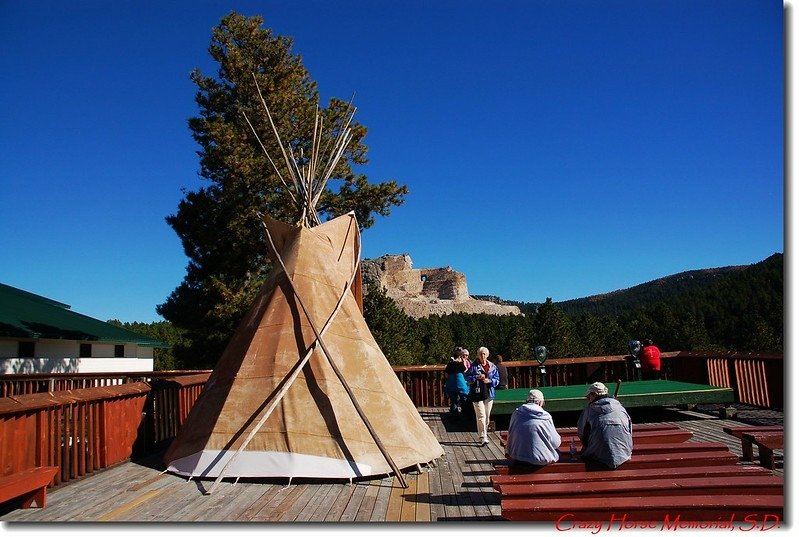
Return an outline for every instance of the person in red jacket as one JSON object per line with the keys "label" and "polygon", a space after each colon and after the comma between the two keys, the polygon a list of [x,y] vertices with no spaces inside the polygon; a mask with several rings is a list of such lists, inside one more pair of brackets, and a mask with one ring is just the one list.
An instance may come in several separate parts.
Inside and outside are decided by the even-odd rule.
{"label": "person in red jacket", "polygon": [[643,380],[659,380],[661,366],[660,351],[658,347],[654,345],[651,339],[646,339],[641,352],[641,367]]}

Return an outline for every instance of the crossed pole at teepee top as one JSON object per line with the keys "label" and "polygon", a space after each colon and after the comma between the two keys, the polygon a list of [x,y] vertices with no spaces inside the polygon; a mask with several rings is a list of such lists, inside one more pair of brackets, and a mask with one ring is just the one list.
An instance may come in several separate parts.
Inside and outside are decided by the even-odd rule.
{"label": "crossed pole at teepee top", "polygon": [[[270,403],[259,421],[238,449],[222,468],[214,483],[206,493],[210,496],[224,477],[226,469],[240,454],[252,440],[285,395],[302,369],[308,361],[318,345],[319,345],[332,368],[345,389],[359,415],[363,421],[378,448],[395,474],[402,488],[408,488],[406,481],[374,429],[344,377],[325,345],[322,337],[329,327],[333,319],[340,309],[356,275],[360,256],[357,251],[355,266],[348,282],[339,298],[335,308],[323,326],[321,330],[318,330],[295,285],[285,266],[268,229],[264,223],[265,231],[271,247],[287,279],[292,290],[304,312],[315,334],[315,338],[305,356],[299,361],[295,365],[283,380],[283,386]],[[354,219],[354,214],[350,213]]]}

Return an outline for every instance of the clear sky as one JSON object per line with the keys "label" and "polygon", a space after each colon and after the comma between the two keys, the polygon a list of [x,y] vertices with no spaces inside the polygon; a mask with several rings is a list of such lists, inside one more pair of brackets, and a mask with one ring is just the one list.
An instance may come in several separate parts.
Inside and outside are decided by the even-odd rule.
{"label": "clear sky", "polygon": [[356,96],[357,119],[368,127],[369,164],[362,169],[373,182],[392,178],[410,187],[408,201],[363,234],[364,257],[409,253],[416,268],[450,266],[466,275],[470,292],[532,302],[567,300],[621,289],[687,270],[754,263],[785,249],[783,141],[783,4],[773,0],[675,0],[337,1],[45,1],[0,0],[0,149],[0,282],[71,304],[73,310],[104,320],[159,321],[155,309],[182,280],[186,264],[179,238],[163,219],[174,212],[184,193],[203,185],[187,119],[197,113],[189,71],[216,72],[207,52],[212,28],[230,11],[259,16],[278,34],[291,36],[323,98]]}

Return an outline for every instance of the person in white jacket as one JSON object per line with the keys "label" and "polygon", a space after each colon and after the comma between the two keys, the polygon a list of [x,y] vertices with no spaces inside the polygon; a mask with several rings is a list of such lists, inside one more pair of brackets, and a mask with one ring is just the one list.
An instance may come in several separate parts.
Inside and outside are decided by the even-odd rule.
{"label": "person in white jacket", "polygon": [[543,409],[544,403],[544,395],[540,390],[534,389],[529,391],[526,403],[517,408],[512,415],[509,425],[506,447],[507,456],[511,460],[511,464],[531,465],[542,466],[559,460],[559,453],[558,449],[561,443],[561,438],[554,425],[551,415]]}

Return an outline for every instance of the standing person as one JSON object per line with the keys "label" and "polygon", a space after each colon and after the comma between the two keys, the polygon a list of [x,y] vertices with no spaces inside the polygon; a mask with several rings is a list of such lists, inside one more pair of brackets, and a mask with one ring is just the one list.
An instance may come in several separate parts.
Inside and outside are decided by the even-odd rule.
{"label": "standing person", "polygon": [[463,363],[467,372],[471,367],[472,363],[469,359],[470,354],[468,348],[461,348],[459,356],[460,361]]}
{"label": "standing person", "polygon": [[495,359],[495,363],[497,367],[499,376],[499,383],[495,389],[503,390],[508,388],[508,372],[507,368],[503,363],[503,357],[500,355],[496,355]]}
{"label": "standing person", "polygon": [[544,408],[544,395],[540,390],[534,389],[529,391],[526,403],[517,408],[510,419],[506,448],[507,455],[515,465],[529,465],[542,466],[559,460],[559,447],[561,443],[561,438],[554,425],[552,417]]}
{"label": "standing person", "polygon": [[447,375],[445,385],[445,391],[450,401],[450,414],[454,417],[461,417],[463,406],[465,405],[468,393],[468,387],[464,375],[467,369],[461,357],[463,350],[461,347],[456,347],[450,360],[444,370]]}
{"label": "standing person", "polygon": [[470,395],[475,413],[478,433],[480,437],[480,445],[488,445],[488,426],[490,422],[490,414],[495,394],[495,388],[499,382],[498,368],[488,360],[489,352],[486,347],[479,347],[478,352],[478,360],[472,364],[465,376],[467,381],[470,385]]}
{"label": "standing person", "polygon": [[586,395],[589,404],[580,415],[577,425],[577,431],[582,443],[581,457],[585,460],[595,460],[613,470],[631,458],[633,446],[632,433],[632,423],[628,413],[618,400],[609,396],[607,387],[602,382],[596,382],[589,386]]}
{"label": "standing person", "polygon": [[652,339],[645,339],[641,353],[641,367],[643,380],[659,380],[660,378],[661,361],[660,357],[661,353],[658,347],[654,345]]}

